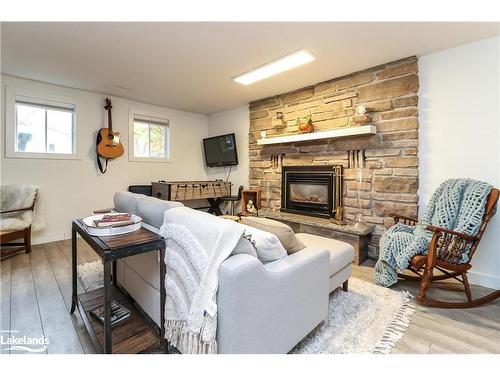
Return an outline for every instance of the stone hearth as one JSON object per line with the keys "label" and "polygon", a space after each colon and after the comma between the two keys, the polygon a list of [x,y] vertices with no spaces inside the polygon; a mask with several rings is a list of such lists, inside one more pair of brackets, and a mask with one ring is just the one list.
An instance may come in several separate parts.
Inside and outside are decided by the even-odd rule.
{"label": "stone hearth", "polygon": [[333,223],[328,219],[303,215],[294,214],[267,209],[261,209],[258,216],[274,219],[286,223],[297,233],[308,233],[337,239],[351,244],[354,248],[354,264],[359,265],[368,257],[369,245],[375,225],[364,225],[357,227],[351,224],[341,225]]}
{"label": "stone hearth", "polygon": [[[418,207],[418,108],[418,70],[416,57],[409,57],[297,90],[250,103],[250,177],[250,187],[262,189],[262,205],[264,209],[279,212],[281,204],[281,168],[273,168],[270,159],[272,154],[285,154],[283,165],[288,166],[341,164],[344,168],[343,201],[347,220],[353,220],[358,211],[357,188],[360,192],[363,219],[367,224],[376,226],[369,243],[369,256],[375,259],[378,255],[378,241],[386,226],[393,222],[388,213],[395,212],[408,216],[416,216]],[[266,131],[266,137],[284,136],[298,133],[297,118],[311,115],[316,132],[354,126],[353,118],[357,105],[365,106],[378,134],[352,138],[330,139],[267,145],[258,145],[257,140],[261,138],[261,132]],[[355,181],[352,158],[360,150],[364,150],[364,163],[366,168],[361,183]],[[279,111],[284,115],[282,120],[278,115]]]}

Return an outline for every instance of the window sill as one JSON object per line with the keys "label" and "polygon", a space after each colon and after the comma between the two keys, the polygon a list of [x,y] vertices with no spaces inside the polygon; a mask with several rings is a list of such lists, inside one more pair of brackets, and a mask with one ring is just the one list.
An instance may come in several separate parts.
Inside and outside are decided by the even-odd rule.
{"label": "window sill", "polygon": [[73,154],[41,153],[19,152],[15,152],[11,153],[9,151],[6,155],[6,159],[27,159],[58,160],[72,160],[79,161],[83,160],[82,156],[78,154]]}
{"label": "window sill", "polygon": [[173,163],[173,161],[169,158],[151,158],[133,157],[129,157],[129,161],[132,162],[154,163]]}

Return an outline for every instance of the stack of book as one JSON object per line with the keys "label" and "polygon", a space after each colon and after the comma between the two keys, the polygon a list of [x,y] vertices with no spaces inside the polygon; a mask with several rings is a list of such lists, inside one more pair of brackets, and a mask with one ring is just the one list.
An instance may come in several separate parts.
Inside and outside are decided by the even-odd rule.
{"label": "stack of book", "polygon": [[119,213],[115,214],[106,214],[102,216],[102,218],[93,221],[94,225],[99,228],[116,227],[130,225],[135,223],[132,218],[130,213]]}
{"label": "stack of book", "polygon": [[[130,311],[114,300],[111,303],[111,325],[114,326],[121,322],[122,322],[129,318],[131,315]],[[98,319],[102,323],[104,323],[104,305],[100,305],[90,310],[90,313]]]}

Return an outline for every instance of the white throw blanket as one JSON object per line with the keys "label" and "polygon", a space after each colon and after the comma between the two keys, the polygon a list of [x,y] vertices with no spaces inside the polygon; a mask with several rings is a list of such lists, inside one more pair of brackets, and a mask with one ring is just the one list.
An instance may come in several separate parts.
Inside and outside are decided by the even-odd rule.
{"label": "white throw blanket", "polygon": [[180,351],[185,354],[217,353],[216,335],[217,331],[217,306],[218,274],[220,266],[225,259],[229,257],[244,232],[244,227],[232,221],[216,217],[212,215],[185,207],[176,207],[166,211],[160,233],[165,238],[166,248],[165,256],[166,272],[165,283],[166,293],[165,318],[165,338]]}

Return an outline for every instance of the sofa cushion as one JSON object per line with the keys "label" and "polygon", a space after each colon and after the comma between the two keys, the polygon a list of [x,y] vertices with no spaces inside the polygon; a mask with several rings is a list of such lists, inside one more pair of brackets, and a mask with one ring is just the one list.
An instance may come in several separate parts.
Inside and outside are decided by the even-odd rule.
{"label": "sofa cushion", "polygon": [[162,200],[157,198],[151,197],[147,197],[143,195],[139,195],[140,197],[137,202],[137,214],[142,218],[144,222],[158,228],[162,226],[164,218],[164,212],[172,208],[183,206],[183,204],[179,202]]}
{"label": "sofa cushion", "polygon": [[354,249],[352,245],[348,243],[330,238],[304,233],[295,234],[305,245],[307,249],[311,248],[321,250],[328,250],[330,253],[329,272],[331,276],[335,274],[353,261],[354,257]]}
{"label": "sofa cushion", "polygon": [[122,191],[124,192],[116,192],[113,196],[113,200],[115,209],[119,212],[125,212],[133,214],[137,214],[137,201],[143,195]]}
{"label": "sofa cushion", "polygon": [[279,259],[287,256],[287,252],[279,240],[276,235],[244,224],[239,224],[244,226],[245,228],[244,236],[249,236],[250,241],[253,245],[257,254],[257,258],[263,263],[268,263]]}
{"label": "sofa cushion", "polygon": [[297,251],[302,250],[305,246],[295,235],[292,229],[287,225],[281,222],[274,220],[266,218],[254,217],[242,217],[241,222],[249,226],[275,234],[278,238],[283,246],[286,250],[289,255]]}

